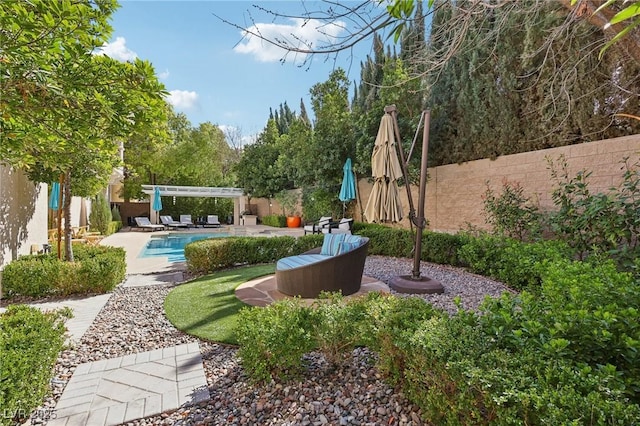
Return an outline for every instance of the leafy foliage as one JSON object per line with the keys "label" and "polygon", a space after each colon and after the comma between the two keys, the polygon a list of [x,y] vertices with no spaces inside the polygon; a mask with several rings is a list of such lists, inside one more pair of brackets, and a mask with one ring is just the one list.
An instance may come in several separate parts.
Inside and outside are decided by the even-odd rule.
{"label": "leafy foliage", "polygon": [[574,177],[570,177],[565,159],[561,156],[559,168],[548,158],[549,166],[556,187],[551,196],[558,210],[553,213],[550,218],[551,227],[557,236],[568,243],[583,258],[589,255],[603,255],[615,259],[622,268],[632,269],[634,260],[639,256],[640,217],[638,213],[640,206],[640,173],[638,164],[630,165],[626,159],[623,164],[623,181],[618,187],[610,188],[608,193],[592,193],[589,187],[589,179],[591,172],[584,170],[579,171]]}
{"label": "leafy foliage", "polygon": [[537,206],[533,204],[530,198],[524,195],[524,189],[517,183],[512,183],[505,180],[502,185],[502,191],[498,196],[488,185],[483,198],[486,222],[493,226],[493,233],[522,241],[540,238],[542,230],[541,215]]}
{"label": "leafy foliage", "polygon": [[313,349],[314,341],[311,331],[311,310],[302,303],[300,299],[293,299],[284,299],[270,305],[266,308],[245,308],[241,310],[238,320],[237,334],[240,347],[238,355],[241,359],[243,367],[254,381],[270,381],[276,377],[284,379],[296,377],[302,372],[302,356]]}
{"label": "leafy foliage", "polygon": [[61,262],[54,253],[39,255],[23,256],[7,265],[3,271],[3,297],[10,298],[17,296],[44,297],[49,296],[64,296],[80,294],[99,294],[109,292],[124,280],[126,268],[124,249],[104,246],[87,246],[80,244],[74,246],[76,262]]}
{"label": "leafy foliage", "polygon": [[5,425],[15,424],[19,419],[11,419],[11,413],[29,413],[41,404],[44,397],[49,389],[49,383],[54,374],[54,365],[63,346],[65,330],[64,323],[65,318],[70,316],[70,312],[66,311],[49,312],[43,313],[39,309],[22,305],[8,306],[7,311],[0,316],[0,359],[2,359],[2,369],[0,369],[0,403],[4,414],[0,419],[0,424]]}
{"label": "leafy foliage", "polygon": [[100,191],[92,203],[92,208],[89,217],[89,221],[92,229],[98,230],[103,235],[108,235],[108,229],[109,225],[112,220],[112,213],[109,207],[109,205],[103,193]]}

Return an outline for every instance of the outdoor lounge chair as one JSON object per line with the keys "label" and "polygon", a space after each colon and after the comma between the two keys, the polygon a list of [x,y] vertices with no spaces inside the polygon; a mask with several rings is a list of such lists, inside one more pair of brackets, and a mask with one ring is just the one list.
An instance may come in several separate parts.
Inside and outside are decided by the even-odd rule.
{"label": "outdoor lounge chair", "polygon": [[357,292],[360,288],[369,242],[368,238],[354,235],[340,234],[325,234],[323,246],[316,248],[297,256],[291,256],[278,260],[276,267],[276,286],[278,291],[291,296],[299,296],[303,298],[316,298],[322,291],[339,292],[346,296]]}
{"label": "outdoor lounge chair", "polygon": [[176,221],[174,221],[172,217],[168,215],[161,215],[160,219],[163,225],[174,229],[187,228],[188,226],[189,225]]}
{"label": "outdoor lounge chair", "polygon": [[196,225],[192,222],[191,215],[185,214],[187,215],[180,215],[180,223],[184,224],[189,227],[192,227]]}
{"label": "outdoor lounge chair", "polygon": [[146,230],[154,231],[159,230],[163,230],[165,229],[164,225],[158,224],[152,224],[148,218],[146,217],[135,217],[134,219],[136,223],[136,228]]}
{"label": "outdoor lounge chair", "polygon": [[323,228],[327,228],[332,220],[332,216],[322,216],[317,222],[313,222],[307,223],[303,226],[305,236],[309,233],[316,234],[322,233]]}
{"label": "outdoor lounge chair", "polygon": [[217,215],[207,215],[207,220],[203,223],[203,227],[220,227],[222,223],[220,223]]}

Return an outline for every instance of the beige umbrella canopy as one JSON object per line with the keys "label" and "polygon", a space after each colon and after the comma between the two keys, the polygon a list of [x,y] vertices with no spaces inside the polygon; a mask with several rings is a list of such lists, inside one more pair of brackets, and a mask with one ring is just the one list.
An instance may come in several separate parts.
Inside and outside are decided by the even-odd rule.
{"label": "beige umbrella canopy", "polygon": [[397,183],[397,179],[402,176],[402,168],[397,153],[394,131],[393,117],[389,114],[383,114],[371,157],[372,165],[372,176],[375,180],[364,214],[368,222],[399,222],[403,216]]}

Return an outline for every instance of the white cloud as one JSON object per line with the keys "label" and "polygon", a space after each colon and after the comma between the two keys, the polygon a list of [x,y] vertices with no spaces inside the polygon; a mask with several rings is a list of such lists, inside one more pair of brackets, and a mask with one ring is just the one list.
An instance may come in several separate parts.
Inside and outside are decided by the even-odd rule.
{"label": "white cloud", "polygon": [[[273,62],[281,60],[285,57],[286,51],[279,47],[267,42],[251,33],[258,34],[265,39],[276,40],[281,44],[285,43],[290,47],[303,49],[316,48],[335,42],[337,36],[344,30],[345,26],[343,22],[337,21],[330,25],[318,20],[306,20],[298,18],[291,18],[292,24],[290,25],[267,23],[257,23],[242,33],[244,39],[233,49],[239,53],[253,55],[259,62]],[[294,56],[297,63],[305,60],[307,53],[290,53]]]}
{"label": "white cloud", "polygon": [[137,58],[137,54],[133,51],[126,47],[126,39],[123,37],[117,37],[115,41],[111,43],[105,43],[102,47],[97,49],[96,54],[101,55],[105,55],[117,60],[122,61],[131,61]]}
{"label": "white cloud", "polygon": [[195,91],[176,90],[172,90],[167,100],[170,104],[179,109],[191,109],[197,105],[198,95]]}
{"label": "white cloud", "polygon": [[158,76],[159,79],[164,80],[168,79],[168,78],[170,75],[170,73],[168,69],[167,69],[164,71],[159,73]]}

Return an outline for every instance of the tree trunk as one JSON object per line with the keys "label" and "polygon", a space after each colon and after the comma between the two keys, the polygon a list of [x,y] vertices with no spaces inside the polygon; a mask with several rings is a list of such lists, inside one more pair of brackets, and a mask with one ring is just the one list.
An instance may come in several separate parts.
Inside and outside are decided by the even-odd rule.
{"label": "tree trunk", "polygon": [[65,259],[70,262],[74,261],[71,239],[72,239],[71,214],[70,210],[71,202],[71,186],[70,179],[71,175],[69,170],[65,174],[65,179],[63,187],[64,195],[64,204],[63,208],[64,213],[65,225],[64,233],[65,237]]}

